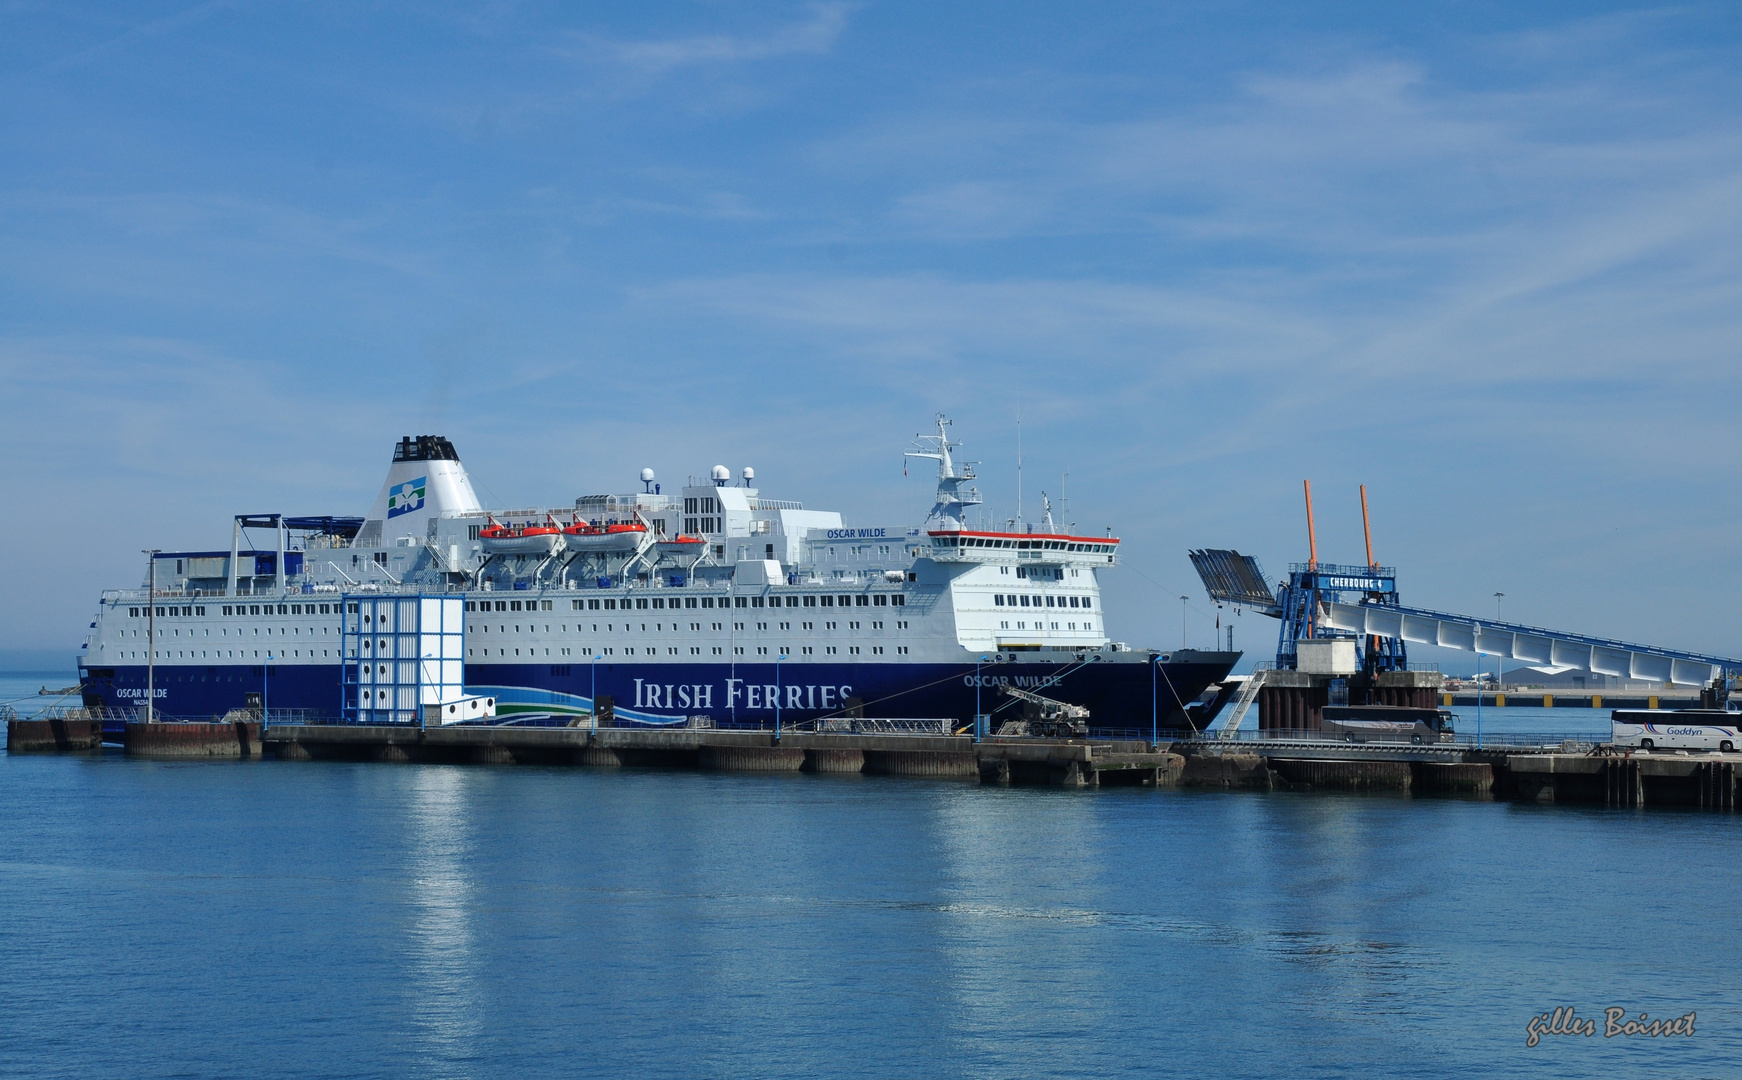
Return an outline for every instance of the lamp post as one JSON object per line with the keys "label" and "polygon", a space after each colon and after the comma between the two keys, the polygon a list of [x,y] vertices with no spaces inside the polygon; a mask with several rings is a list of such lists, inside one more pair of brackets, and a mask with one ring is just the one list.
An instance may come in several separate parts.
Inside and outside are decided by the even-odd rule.
{"label": "lamp post", "polygon": [[266,665],[263,669],[262,716],[262,733],[267,729],[269,713],[269,686],[270,666],[274,658],[273,654],[269,651],[266,657]]}
{"label": "lamp post", "polygon": [[977,658],[975,683],[976,695],[976,709],[974,721],[974,739],[976,743],[980,742],[983,734],[984,716],[981,703],[981,689],[982,685],[981,666],[986,661],[987,657],[981,656]]}
{"label": "lamp post", "polygon": [[591,685],[591,726],[593,731],[597,732],[597,706],[596,665],[601,656],[595,652],[590,661]]}
{"label": "lamp post", "polygon": [[781,662],[788,657],[784,647],[776,659],[777,691],[775,702],[775,716],[776,722],[774,740],[777,744],[781,736],[781,699],[783,695],[781,675]]}
{"label": "lamp post", "polygon": [[143,549],[148,556],[148,666],[148,673],[145,722],[149,723],[154,722],[154,664],[156,648],[155,624],[155,557],[160,549]]}
{"label": "lamp post", "polygon": [[1182,601],[1182,650],[1188,647],[1187,639],[1188,629],[1188,613],[1189,597],[1186,595],[1182,595],[1178,598]]}
{"label": "lamp post", "polygon": [[[1496,686],[1497,694],[1503,690],[1503,681],[1504,659],[1503,654],[1497,654],[1497,669]],[[1501,621],[1501,601],[1505,594],[1498,591],[1493,594],[1496,600],[1496,619],[1497,623]]]}
{"label": "lamp post", "polygon": [[1152,677],[1152,751],[1158,744],[1158,703],[1157,672],[1160,661],[1159,654],[1152,653],[1150,665]]}
{"label": "lamp post", "polygon": [[1480,678],[1480,661],[1481,653],[1477,652],[1475,662],[1475,677],[1477,700],[1477,748],[1480,749],[1482,744],[1482,690]]}

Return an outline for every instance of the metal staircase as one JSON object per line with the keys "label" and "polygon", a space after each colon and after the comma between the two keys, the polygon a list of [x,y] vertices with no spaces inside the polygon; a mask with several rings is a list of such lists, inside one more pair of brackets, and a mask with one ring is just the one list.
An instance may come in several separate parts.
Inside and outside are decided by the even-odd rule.
{"label": "metal staircase", "polygon": [[1262,669],[1256,671],[1245,680],[1240,693],[1228,718],[1218,731],[1217,738],[1221,740],[1232,740],[1243,722],[1245,715],[1257,698],[1268,672]]}

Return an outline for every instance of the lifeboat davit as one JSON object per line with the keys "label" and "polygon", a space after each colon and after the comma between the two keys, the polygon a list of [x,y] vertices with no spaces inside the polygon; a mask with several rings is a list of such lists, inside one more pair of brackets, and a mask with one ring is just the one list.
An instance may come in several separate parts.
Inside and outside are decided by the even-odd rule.
{"label": "lifeboat davit", "polygon": [[479,539],[485,553],[547,556],[561,549],[564,543],[563,531],[553,523],[542,525],[529,524],[518,527],[496,523],[492,517],[488,526],[480,530]]}
{"label": "lifeboat davit", "polygon": [[647,532],[646,526],[638,522],[609,524],[601,526],[583,521],[578,521],[560,530],[569,549],[590,552],[633,552],[639,549]]}
{"label": "lifeboat davit", "polygon": [[705,550],[706,542],[702,537],[680,535],[671,539],[663,539],[657,542],[657,548],[660,554],[665,556],[690,557],[700,556]]}

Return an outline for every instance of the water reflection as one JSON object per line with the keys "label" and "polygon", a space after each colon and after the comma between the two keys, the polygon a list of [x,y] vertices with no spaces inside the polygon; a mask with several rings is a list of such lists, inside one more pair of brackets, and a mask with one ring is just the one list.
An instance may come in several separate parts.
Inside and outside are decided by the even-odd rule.
{"label": "water reflection", "polygon": [[408,1014],[417,1031],[426,1066],[434,1076],[472,1076],[472,1057],[482,1026],[482,961],[478,954],[475,927],[477,886],[469,869],[476,844],[471,822],[471,788],[485,779],[479,772],[447,767],[408,767],[401,773],[405,786],[404,874],[410,918],[406,927],[406,961],[409,990]]}

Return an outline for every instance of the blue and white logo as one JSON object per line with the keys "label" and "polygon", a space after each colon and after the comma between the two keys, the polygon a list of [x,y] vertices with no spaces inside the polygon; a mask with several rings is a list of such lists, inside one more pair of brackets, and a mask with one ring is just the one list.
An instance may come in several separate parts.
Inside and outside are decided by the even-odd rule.
{"label": "blue and white logo", "polygon": [[396,485],[389,489],[387,515],[389,519],[418,510],[424,506],[427,475]]}

